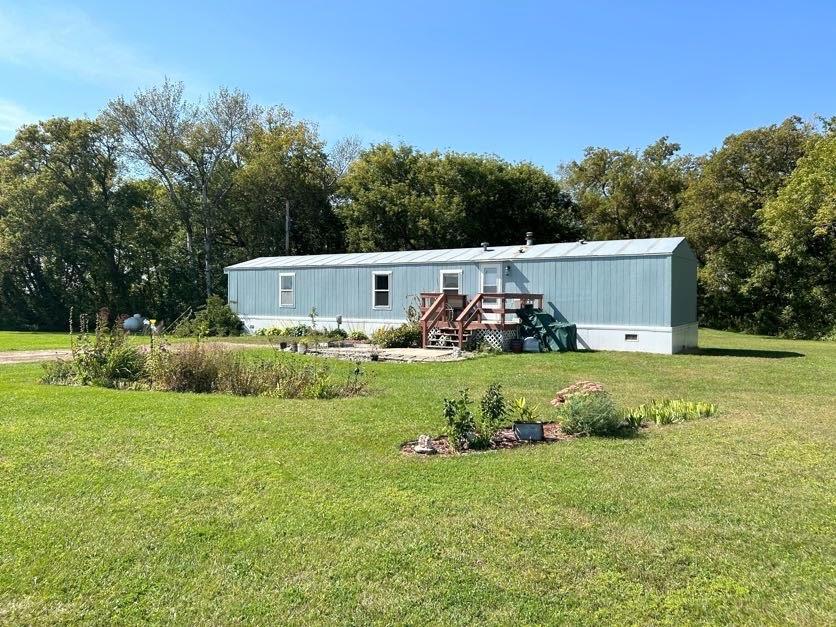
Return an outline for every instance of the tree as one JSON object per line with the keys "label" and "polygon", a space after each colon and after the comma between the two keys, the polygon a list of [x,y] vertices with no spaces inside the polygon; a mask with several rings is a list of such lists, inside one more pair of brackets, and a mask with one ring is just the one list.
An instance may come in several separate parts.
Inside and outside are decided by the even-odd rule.
{"label": "tree", "polygon": [[814,134],[814,128],[797,118],[789,118],[781,124],[747,131],[726,138],[721,148],[712,152],[702,160],[700,174],[685,192],[680,217],[680,229],[694,248],[701,263],[699,272],[701,313],[702,323],[722,328],[729,328],[766,333],[775,333],[781,331],[780,310],[782,276],[776,255],[767,248],[761,224],[761,210],[768,201],[775,197],[794,169]]}
{"label": "tree", "polygon": [[262,112],[251,104],[247,95],[239,91],[222,88],[210,97],[205,105],[195,105],[187,102],[183,95],[183,84],[166,81],[160,86],[138,91],[131,102],[121,97],[108,104],[106,116],[125,133],[128,154],[146,165],[165,187],[172,203],[177,208],[186,236],[186,246],[196,269],[199,261],[193,245],[195,229],[199,223],[203,242],[202,267],[205,295],[213,293],[213,250],[218,220],[222,213],[234,180],[234,173],[242,163],[237,149]]}
{"label": "tree", "polygon": [[[229,210],[225,212],[222,240],[227,248],[227,256],[252,257],[284,253],[285,222],[285,202],[290,202],[292,221],[290,243],[290,254],[307,254],[343,251],[343,226],[332,209],[331,198],[335,191],[341,172],[334,168],[314,125],[294,120],[288,110],[277,108],[268,112],[263,124],[256,125],[239,148],[242,165],[235,173],[233,190],[230,195]],[[338,154],[344,158],[351,151],[348,145],[338,144]]]}
{"label": "tree", "polygon": [[5,324],[64,328],[71,305],[78,311],[93,312],[103,305],[123,314],[148,303],[140,295],[145,287],[157,281],[166,264],[153,250],[164,250],[173,234],[159,223],[165,221],[155,200],[155,185],[145,181],[124,181],[118,161],[119,137],[110,126],[95,121],[58,118],[22,128],[10,144],[3,147],[0,161],[0,316]]}
{"label": "tree", "polygon": [[455,153],[423,152],[409,146],[384,143],[364,151],[348,170],[340,188],[337,211],[346,226],[346,238],[349,249],[357,251],[398,250],[449,247],[476,246],[483,241],[498,243],[521,242],[526,231],[532,230],[545,240],[577,239],[582,231],[573,204],[554,178],[531,164],[511,164],[495,157]]}
{"label": "tree", "polygon": [[596,239],[622,239],[666,236],[674,234],[682,193],[686,188],[695,165],[692,157],[676,157],[680,149],[679,144],[669,142],[667,137],[662,137],[642,152],[589,147],[585,150],[584,157],[580,162],[574,161],[561,168],[561,181],[577,204],[590,236]]}
{"label": "tree", "polygon": [[805,155],[799,159],[796,166],[775,198],[768,200],[760,213],[769,251],[778,256],[782,277],[780,321],[783,330],[793,335],[812,336],[827,334],[836,336],[836,133],[831,131],[827,136],[814,139]]}

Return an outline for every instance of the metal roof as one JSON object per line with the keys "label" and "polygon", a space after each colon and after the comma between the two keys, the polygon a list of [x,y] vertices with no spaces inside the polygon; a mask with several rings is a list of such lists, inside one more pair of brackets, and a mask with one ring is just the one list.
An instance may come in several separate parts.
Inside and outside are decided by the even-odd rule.
{"label": "metal roof", "polygon": [[273,268],[390,265],[550,259],[655,255],[670,255],[685,240],[681,237],[664,238],[567,242],[550,244],[490,246],[485,250],[481,247],[472,248],[356,253],[261,257],[229,266],[225,270]]}

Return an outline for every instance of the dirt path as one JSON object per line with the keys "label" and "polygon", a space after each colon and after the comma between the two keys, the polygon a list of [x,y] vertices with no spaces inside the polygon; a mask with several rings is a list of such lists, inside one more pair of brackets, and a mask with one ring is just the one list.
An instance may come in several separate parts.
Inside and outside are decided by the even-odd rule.
{"label": "dirt path", "polygon": [[[358,359],[364,361],[369,361],[371,353],[377,353],[381,361],[418,362],[457,361],[465,357],[451,350],[433,349],[375,349],[365,346],[354,348],[339,348],[317,349],[311,350],[311,354],[350,360]],[[9,364],[40,362],[69,357],[70,353],[69,349],[46,349],[42,350],[27,350],[5,351],[0,352],[0,365]],[[230,350],[255,349],[269,348],[269,345],[238,342],[213,342],[212,345]],[[177,350],[179,344],[172,344],[170,348]],[[147,350],[147,346],[142,346],[140,350]]]}
{"label": "dirt path", "polygon": [[9,364],[38,362],[67,357],[71,352],[67,349],[46,349],[44,350],[21,350],[0,352],[0,364]]}

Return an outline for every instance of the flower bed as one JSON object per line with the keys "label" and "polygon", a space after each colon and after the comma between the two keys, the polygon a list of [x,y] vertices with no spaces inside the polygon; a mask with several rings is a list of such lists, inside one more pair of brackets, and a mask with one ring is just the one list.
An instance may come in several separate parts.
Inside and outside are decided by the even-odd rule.
{"label": "flower bed", "polygon": [[[490,445],[484,449],[464,449],[459,451],[451,446],[448,436],[444,435],[432,438],[430,442],[436,453],[429,454],[442,456],[461,455],[496,450],[509,449],[526,446],[532,446],[544,444],[550,444],[574,438],[561,430],[559,423],[552,422],[544,423],[544,439],[540,441],[522,441],[517,439],[512,428],[504,428],[497,431],[490,441]],[[409,456],[428,456],[428,453],[420,453],[415,450],[419,442],[417,439],[403,444],[400,449],[402,454]]]}

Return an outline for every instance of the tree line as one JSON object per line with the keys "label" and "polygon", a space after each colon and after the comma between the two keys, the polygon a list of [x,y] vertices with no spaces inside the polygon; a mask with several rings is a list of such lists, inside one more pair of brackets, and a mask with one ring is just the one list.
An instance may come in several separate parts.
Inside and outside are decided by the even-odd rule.
{"label": "tree line", "polygon": [[[213,294],[225,296],[224,266],[252,257],[285,254],[286,234],[290,254],[477,246],[484,240],[497,244],[520,242],[532,230],[542,242],[684,235],[699,257],[700,321],[712,327],[803,337],[833,336],[836,324],[836,130],[832,119],[809,123],[798,118],[732,135],[708,155],[686,155],[665,136],[641,151],[588,148],[581,159],[562,165],[554,175],[531,163],[511,163],[494,156],[420,150],[408,145],[383,143],[363,148],[351,138],[328,146],[315,127],[282,107],[257,107],[243,91],[221,89],[202,102],[188,101],[180,83],[166,83],[111,101],[95,119],[54,118],[22,127],[8,144],[0,146],[0,327],[64,329],[69,309],[92,312],[103,306],[120,313],[138,312],[169,321]],[[285,232],[285,207],[290,207],[290,232]]]}

